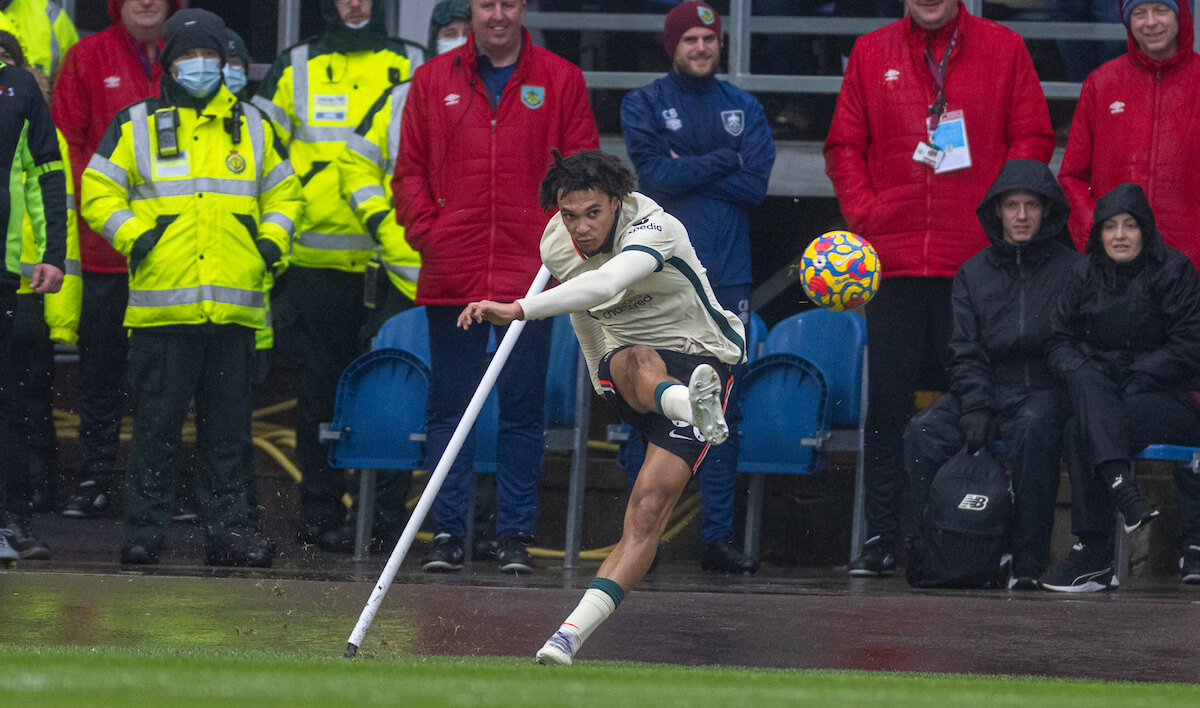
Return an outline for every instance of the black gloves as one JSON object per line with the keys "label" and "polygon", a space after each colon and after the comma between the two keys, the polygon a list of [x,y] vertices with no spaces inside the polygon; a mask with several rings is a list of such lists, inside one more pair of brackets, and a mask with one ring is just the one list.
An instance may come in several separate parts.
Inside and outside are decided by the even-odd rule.
{"label": "black gloves", "polygon": [[972,454],[986,447],[990,446],[993,440],[994,415],[989,409],[978,409],[961,414],[959,427],[965,438],[968,453]]}
{"label": "black gloves", "polygon": [[264,238],[256,239],[256,247],[266,265],[271,272],[274,272],[282,256],[280,248],[271,240]]}

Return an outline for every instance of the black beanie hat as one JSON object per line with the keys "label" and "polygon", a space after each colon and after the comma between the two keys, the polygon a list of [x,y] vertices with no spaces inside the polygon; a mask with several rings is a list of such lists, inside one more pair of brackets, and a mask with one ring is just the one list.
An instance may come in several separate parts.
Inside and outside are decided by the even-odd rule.
{"label": "black beanie hat", "polygon": [[216,14],[200,9],[187,9],[178,11],[168,19],[164,28],[164,48],[159,62],[168,69],[179,56],[192,49],[201,48],[217,51],[223,64],[228,59],[226,27],[222,19]]}

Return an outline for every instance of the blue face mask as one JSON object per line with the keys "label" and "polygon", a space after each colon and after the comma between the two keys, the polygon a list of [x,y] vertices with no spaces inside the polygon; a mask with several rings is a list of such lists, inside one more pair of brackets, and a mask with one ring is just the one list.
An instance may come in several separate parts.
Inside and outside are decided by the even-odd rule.
{"label": "blue face mask", "polygon": [[217,58],[210,58],[198,57],[190,59],[179,60],[175,62],[178,72],[176,80],[189,95],[199,98],[208,96],[215,92],[222,79],[221,60]]}
{"label": "blue face mask", "polygon": [[225,83],[227,87],[232,93],[236,94],[246,86],[247,82],[246,68],[226,64],[223,70]]}

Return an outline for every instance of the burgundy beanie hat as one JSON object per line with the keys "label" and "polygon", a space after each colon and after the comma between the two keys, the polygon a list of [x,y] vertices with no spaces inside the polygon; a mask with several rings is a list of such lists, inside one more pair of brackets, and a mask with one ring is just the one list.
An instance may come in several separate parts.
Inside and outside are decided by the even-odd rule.
{"label": "burgundy beanie hat", "polygon": [[663,45],[668,56],[673,58],[678,43],[683,34],[690,29],[697,27],[712,29],[717,35],[718,39],[722,37],[721,19],[718,13],[707,3],[695,0],[691,0],[678,5],[671,9],[665,20]]}

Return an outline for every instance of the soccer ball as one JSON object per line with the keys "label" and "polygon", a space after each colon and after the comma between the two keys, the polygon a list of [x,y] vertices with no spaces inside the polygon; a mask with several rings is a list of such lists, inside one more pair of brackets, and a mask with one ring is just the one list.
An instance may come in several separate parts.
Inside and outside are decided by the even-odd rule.
{"label": "soccer ball", "polygon": [[850,310],[864,304],[872,298],[878,289],[881,280],[879,259],[872,246],[853,233],[846,231],[832,231],[821,235],[812,241],[804,252],[799,270],[799,276],[803,289],[813,303],[823,308],[837,311]]}

